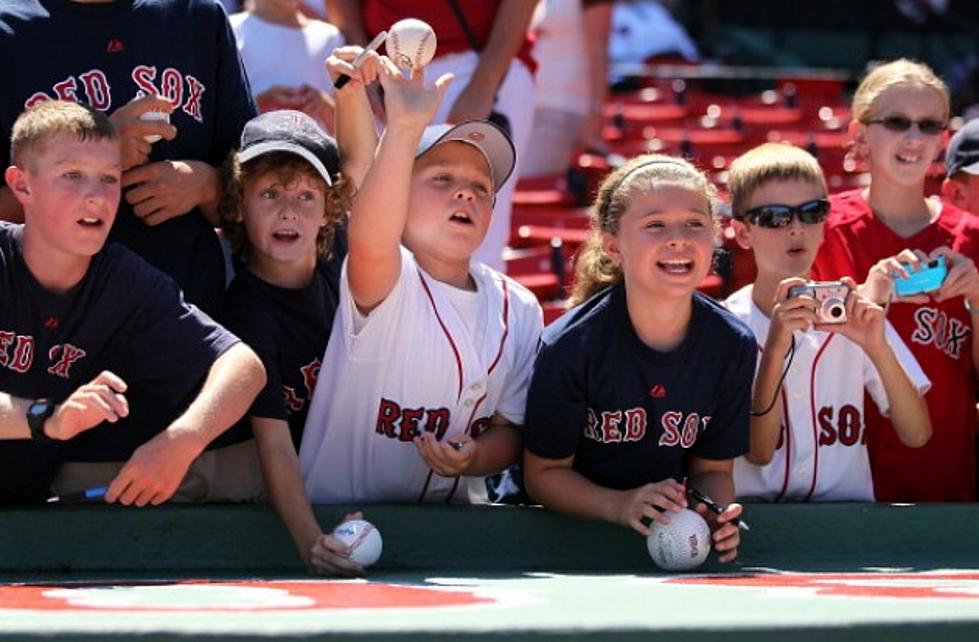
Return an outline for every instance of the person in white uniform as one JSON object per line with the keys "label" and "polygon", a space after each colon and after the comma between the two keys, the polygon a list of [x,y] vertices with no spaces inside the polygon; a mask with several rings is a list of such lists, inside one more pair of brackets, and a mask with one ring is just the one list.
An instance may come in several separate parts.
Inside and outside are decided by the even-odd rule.
{"label": "person in white uniform", "polygon": [[542,328],[542,312],[534,296],[519,284],[471,258],[488,230],[495,195],[512,172],[516,157],[508,136],[487,120],[427,127],[452,78],[447,75],[427,86],[421,77],[404,78],[390,60],[382,57],[381,81],[388,124],[371,167],[354,202],[348,227],[349,253],[342,272],[339,308],[311,404],[299,453],[306,489],[312,503],[427,502],[468,502],[467,486],[460,478],[488,475],[514,462],[522,451],[520,429],[537,340]]}
{"label": "person in white uniform", "polygon": [[816,159],[802,149],[770,142],[750,150],[732,163],[729,182],[737,243],[754,252],[758,273],[755,283],[738,290],[725,301],[730,310],[750,326],[758,341],[760,360],[755,382],[749,453],[735,460],[734,477],[738,499],[773,501],[874,501],[872,474],[866,442],[864,403],[865,390],[883,414],[888,414],[901,441],[914,448],[925,444],[932,432],[923,395],[931,385],[914,357],[887,321],[884,309],[859,296],[847,279],[846,323],[822,323],[817,311],[819,303],[809,295],[789,296],[791,287],[806,284],[829,209],[824,178]]}

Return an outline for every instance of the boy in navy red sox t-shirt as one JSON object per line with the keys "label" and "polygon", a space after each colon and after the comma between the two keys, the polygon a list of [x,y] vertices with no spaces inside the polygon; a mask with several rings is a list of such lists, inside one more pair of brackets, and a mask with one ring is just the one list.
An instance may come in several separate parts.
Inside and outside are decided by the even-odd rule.
{"label": "boy in navy red sox t-shirt", "polygon": [[123,460],[107,480],[106,501],[140,505],[168,501],[208,443],[243,415],[266,379],[260,361],[249,348],[194,307],[185,304],[176,283],[123,247],[105,243],[119,204],[121,166],[119,142],[111,122],[99,111],[70,102],[48,100],[24,113],[13,126],[12,165],[5,172],[6,183],[25,210],[24,225],[0,224],[0,398],[0,501],[37,501],[45,496],[61,462],[66,442],[102,433],[101,443],[112,443],[115,451],[105,453],[105,460]]}

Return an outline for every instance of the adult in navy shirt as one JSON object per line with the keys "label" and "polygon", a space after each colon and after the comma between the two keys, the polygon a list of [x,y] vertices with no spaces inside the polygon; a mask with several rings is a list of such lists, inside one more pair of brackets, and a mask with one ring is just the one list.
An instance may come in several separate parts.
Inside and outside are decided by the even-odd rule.
{"label": "adult in navy shirt", "polygon": [[[13,122],[23,110],[42,100],[59,99],[83,102],[112,115],[122,144],[124,198],[109,240],[121,242],[176,280],[188,300],[211,314],[219,312],[225,285],[224,264],[215,228],[218,224],[217,203],[221,192],[217,168],[238,140],[243,124],[257,113],[224,10],[216,0],[113,0],[109,2],[84,2],[80,0],[0,0],[0,59],[8,61],[0,69],[0,166],[9,166],[9,135]],[[7,186],[0,188],[0,218],[17,222],[23,218]],[[170,112],[170,123],[140,121],[140,115],[147,110]],[[151,145],[144,136],[163,136]]]}
{"label": "adult in navy shirt", "polygon": [[734,502],[733,459],[748,449],[750,397],[757,351],[751,331],[728,311],[695,290],[711,269],[715,226],[711,184],[705,175],[683,159],[647,154],[631,160],[604,180],[591,213],[593,233],[579,255],[573,310],[543,333],[529,390],[524,430],[524,474],[528,493],[545,506],[572,515],[615,522],[649,536],[649,521],[667,524],[670,516],[688,506],[686,482],[726,507],[714,516],[703,503],[688,502],[709,521],[713,546],[722,562],[734,560],[740,540],[737,522],[742,507]]}

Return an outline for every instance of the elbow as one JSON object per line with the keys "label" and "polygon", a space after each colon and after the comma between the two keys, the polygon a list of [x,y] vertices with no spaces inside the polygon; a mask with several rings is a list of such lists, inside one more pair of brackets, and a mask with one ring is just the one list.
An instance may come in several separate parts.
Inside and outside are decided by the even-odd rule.
{"label": "elbow", "polygon": [[930,439],[932,434],[932,429],[929,421],[925,420],[924,425],[901,436],[900,440],[903,445],[912,448],[920,448],[926,445]]}
{"label": "elbow", "polygon": [[267,382],[267,375],[263,364],[261,360],[258,356],[250,347],[243,343],[239,343],[235,348],[236,371],[238,372],[242,382],[248,389],[254,393],[252,396],[256,396],[265,386]]}
{"label": "elbow", "polygon": [[750,463],[757,466],[764,466],[770,464],[774,456],[774,451],[766,449],[754,448],[745,454],[745,459]]}

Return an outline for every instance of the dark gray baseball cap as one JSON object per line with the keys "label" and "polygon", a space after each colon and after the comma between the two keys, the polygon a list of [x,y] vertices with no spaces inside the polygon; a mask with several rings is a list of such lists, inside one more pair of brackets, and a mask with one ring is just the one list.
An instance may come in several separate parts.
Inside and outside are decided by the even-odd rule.
{"label": "dark gray baseball cap", "polygon": [[946,176],[949,177],[961,171],[974,175],[979,175],[979,117],[967,122],[949,141],[945,155]]}
{"label": "dark gray baseball cap", "polygon": [[272,152],[285,152],[297,155],[309,162],[329,185],[333,185],[333,177],[340,172],[339,152],[336,141],[324,131],[314,119],[305,113],[294,110],[277,110],[264,113],[248,121],[243,128],[238,159],[242,163]]}
{"label": "dark gray baseball cap", "polygon": [[498,191],[510,176],[514,168],[516,157],[514,147],[508,135],[493,123],[485,120],[469,120],[455,125],[443,124],[430,126],[425,129],[418,146],[416,154],[417,159],[436,146],[445,142],[456,141],[472,145],[481,151],[489,165],[494,186],[494,191]]}

